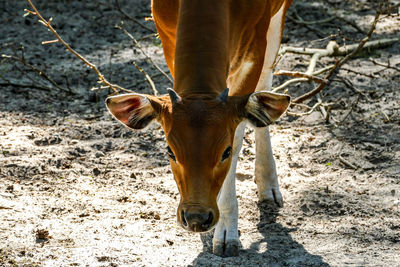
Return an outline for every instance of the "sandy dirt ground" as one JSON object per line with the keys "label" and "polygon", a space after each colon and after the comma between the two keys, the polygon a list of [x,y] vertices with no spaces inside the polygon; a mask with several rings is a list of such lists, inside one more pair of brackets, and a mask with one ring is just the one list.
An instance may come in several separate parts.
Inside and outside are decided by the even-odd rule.
{"label": "sandy dirt ground", "polygon": [[[278,209],[258,203],[256,188],[253,178],[255,152],[253,128],[246,129],[245,140],[239,163],[237,179],[241,249],[237,258],[221,258],[210,253],[210,237],[186,232],[177,225],[175,216],[179,195],[170,170],[162,128],[156,124],[143,131],[130,131],[111,118],[103,105],[107,90],[93,92],[88,89],[98,85],[96,75],[59,45],[41,45],[41,41],[52,40],[53,36],[31,16],[24,16],[25,1],[0,0],[0,53],[18,57],[24,56],[26,62],[45,73],[58,84],[58,88],[42,78],[31,68],[13,60],[2,58],[0,67],[0,266],[400,266],[400,59],[400,43],[364,52],[344,66],[337,78],[324,92],[323,99],[326,103],[336,102],[330,114],[341,123],[326,123],[319,110],[301,118],[286,116],[271,127],[272,140],[285,207]],[[152,65],[123,32],[115,27],[123,20],[124,26],[136,37],[147,54],[166,71],[160,41],[152,33],[123,16],[115,7],[114,1],[57,0],[53,1],[35,1],[45,17],[53,17],[53,25],[75,49],[94,62],[111,81],[138,92],[152,93],[143,75],[134,68],[133,61],[149,73],[162,94],[172,85]],[[377,4],[373,1],[299,1],[290,10],[282,45],[310,47],[325,47],[330,37],[342,45],[364,37],[373,18]],[[144,20],[151,15],[149,0],[120,1],[121,9],[154,30],[153,22]],[[399,36],[400,16],[395,13],[380,20],[373,40]],[[309,58],[299,55],[285,55],[276,68],[288,70],[304,70]],[[288,93],[295,96],[311,88],[310,83],[291,86]],[[296,15],[307,21],[316,21],[334,16],[331,21],[304,25],[296,22]],[[334,62],[334,57],[321,60],[318,68]],[[386,64],[390,63],[391,68],[374,64],[372,60]],[[273,84],[278,85],[285,77],[278,77]],[[307,104],[316,104],[314,99]]]}

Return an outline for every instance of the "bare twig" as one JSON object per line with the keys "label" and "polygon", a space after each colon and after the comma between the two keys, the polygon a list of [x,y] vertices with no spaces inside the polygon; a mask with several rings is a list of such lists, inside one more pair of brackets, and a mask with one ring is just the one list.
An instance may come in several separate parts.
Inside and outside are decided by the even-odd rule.
{"label": "bare twig", "polygon": [[290,19],[292,21],[298,24],[308,25],[319,24],[319,25],[321,24],[330,22],[336,18],[333,16],[325,19],[313,21],[304,21],[297,13],[295,14],[298,19],[296,19],[290,16],[291,15],[286,15],[286,17]]}
{"label": "bare twig", "polygon": [[169,76],[169,75],[164,72],[147,54],[141,46],[140,46],[138,41],[134,38],[132,34],[130,34],[121,24],[117,26],[115,26],[124,32],[133,42],[133,43],[143,54],[146,58],[148,60],[149,60],[152,65],[161,73],[171,82],[172,85],[173,81]]}
{"label": "bare twig", "polygon": [[340,162],[341,162],[348,167],[350,167],[352,169],[357,170],[358,168],[358,167],[346,160],[340,155],[339,154],[339,158]]}
{"label": "bare twig", "polygon": [[367,96],[365,92],[360,90],[356,88],[348,78],[344,77],[338,75],[334,78],[331,80],[343,83],[346,87],[353,91],[354,93],[363,95],[365,97]]}
{"label": "bare twig", "polygon": [[[321,102],[317,102],[314,106],[310,108],[311,107],[307,107],[309,108],[309,111],[308,112],[300,113],[291,112],[289,111],[285,113],[291,116],[300,117],[309,115],[315,111],[321,104]],[[293,104],[296,105],[298,104]]]}
{"label": "bare twig", "polygon": [[328,81],[322,78],[305,73],[291,71],[287,71],[281,70],[279,71],[274,73],[274,75],[281,75],[295,77],[307,78],[309,80],[313,81],[317,83],[327,83]]}
{"label": "bare twig", "polygon": [[366,31],[359,26],[355,22],[350,19],[349,19],[344,16],[338,15],[340,14],[335,14],[335,15],[339,20],[344,21],[358,31],[358,32],[362,34],[366,34]]}
{"label": "bare twig", "polygon": [[153,91],[153,94],[156,96],[158,96],[158,92],[153,81],[147,72],[143,69],[138,66],[136,62],[133,62],[134,65],[136,69],[142,73],[146,78],[150,85]]}
{"label": "bare twig", "polygon": [[357,98],[352,104],[350,109],[347,113],[337,124],[338,125],[342,124],[348,117],[352,112],[357,105],[359,101],[361,94],[362,93],[358,94]]}
{"label": "bare twig", "polygon": [[347,68],[343,68],[342,66],[341,70],[342,70],[353,73],[363,76],[374,79],[374,78],[378,78],[379,77],[373,74],[370,74],[357,71],[352,69]]}
{"label": "bare twig", "polygon": [[118,11],[122,14],[128,19],[133,21],[141,27],[153,33],[157,33],[152,29],[143,24],[135,18],[132,17],[122,10],[122,9],[119,3],[119,0],[115,0],[115,3]]}
{"label": "bare twig", "polygon": [[102,74],[98,69],[96,65],[95,65],[90,62],[76,51],[70,47],[70,45],[64,41],[52,26],[51,24],[52,20],[52,18],[51,17],[48,21],[44,19],[35,6],[31,1],[32,0],[26,0],[31,7],[34,11],[28,10],[24,10],[30,14],[37,16],[39,18],[39,22],[41,23],[53,33],[57,39],[67,50],[73,54],[82,61],[96,73],[98,77],[100,82],[104,84],[110,88],[115,92],[113,93],[118,93],[118,90],[122,91],[126,91],[130,92],[130,91],[124,88],[114,84],[110,83]]}
{"label": "bare twig", "polygon": [[[365,37],[360,44],[356,44],[347,46],[339,47],[336,42],[332,41],[328,43],[327,47],[325,49],[313,48],[291,47],[284,47],[280,50],[279,54],[281,55],[289,52],[297,54],[312,55],[308,68],[305,74],[315,76],[332,69],[340,67],[337,64],[331,65],[318,71],[314,71],[316,64],[320,58],[328,56],[346,56],[351,54],[354,55],[360,51],[355,52],[358,48],[361,43],[365,41]],[[393,38],[389,39],[384,39],[367,42],[360,49],[370,49],[384,47],[388,45],[392,44],[400,40],[400,38]],[[273,92],[281,91],[286,88],[293,83],[304,82],[308,82],[313,80],[303,75],[302,78],[291,79],[280,85],[272,89]],[[324,84],[320,83],[321,88],[317,90],[322,90],[328,82]],[[327,80],[328,75],[324,78],[316,77],[323,80]],[[298,77],[303,74],[299,73]],[[339,64],[343,65],[344,63]],[[279,72],[276,73],[279,75]],[[346,61],[349,59],[348,57]],[[339,63],[340,61],[336,62]]]}
{"label": "bare twig", "polygon": [[157,33],[152,33],[154,34],[149,34],[141,37],[137,39],[138,42],[148,39],[155,37],[159,36],[158,35]]}
{"label": "bare twig", "polygon": [[48,92],[52,91],[52,88],[50,87],[43,86],[35,84],[22,84],[10,81],[8,81],[4,83],[0,83],[0,86],[10,86],[22,88],[33,88]]}
{"label": "bare twig", "polygon": [[289,85],[293,83],[303,82],[307,82],[310,80],[307,78],[293,78],[295,79],[290,79],[286,81],[282,84],[274,88],[272,88],[272,92],[276,92],[281,91],[288,87]]}
{"label": "bare twig", "polygon": [[[300,82],[308,82],[311,80],[303,76],[303,78],[297,78],[288,80],[282,84],[276,87],[271,90],[272,92],[276,92],[281,91],[289,86],[290,84]],[[315,76],[324,73],[327,71],[328,71],[334,67],[334,65],[330,65],[326,67],[316,71],[311,75]],[[299,74],[303,74],[305,73],[301,73]],[[278,74],[279,76],[279,71]],[[274,75],[276,74],[275,72]]]}
{"label": "bare twig", "polygon": [[306,74],[309,74],[313,73],[316,66],[317,62],[320,58],[334,54],[337,49],[339,48],[338,44],[334,41],[330,41],[327,46],[326,49],[320,52],[314,53],[310,61]]}
{"label": "bare twig", "polygon": [[380,110],[380,111],[384,117],[385,118],[384,122],[389,122],[390,120],[389,116],[383,111],[385,110]]}
{"label": "bare twig", "polygon": [[[146,77],[145,79],[140,80],[133,84],[127,87],[129,89],[131,89],[137,87],[138,85],[143,83],[147,81]],[[152,75],[149,77],[152,79],[156,78],[163,75],[160,73],[156,73],[158,74]]]}
{"label": "bare twig", "polygon": [[394,67],[396,66],[391,66],[389,59],[388,60],[388,64],[385,64],[377,61],[371,58],[370,57],[370,61],[379,66],[383,66],[383,67],[392,69],[396,70],[400,72],[400,68]]}
{"label": "bare twig", "polygon": [[302,19],[302,18],[298,13],[296,8],[293,8],[294,15],[295,15],[297,19],[295,19],[289,15],[286,16],[287,18],[297,24],[301,24],[302,25],[306,28],[313,32],[320,38],[324,37],[326,34],[321,30],[312,26],[316,23],[311,22],[307,22]]}
{"label": "bare twig", "polygon": [[42,70],[26,62],[24,57],[22,55],[21,58],[14,56],[3,54],[0,57],[8,60],[12,60],[18,62],[29,68],[37,73],[42,77],[48,81],[55,87],[63,91],[72,92],[69,89],[62,87],[59,85],[52,79]]}
{"label": "bare twig", "polygon": [[[285,46],[280,49],[279,54],[280,55],[290,52],[290,53],[308,55],[313,55],[317,53],[325,53],[326,49],[317,48],[313,48],[295,47]],[[374,49],[383,48],[391,45],[396,42],[400,41],[400,38],[389,38],[385,39],[381,39],[367,42],[361,49]],[[343,56],[347,55],[353,51],[358,48],[359,44],[352,44],[354,45],[349,45],[345,47],[344,46],[340,47],[331,54],[326,56]]]}
{"label": "bare twig", "polygon": [[[389,46],[395,43],[400,41],[400,38],[393,38],[381,39],[372,41],[368,41],[374,31],[379,18],[379,16],[374,18],[374,20],[370,30],[365,38],[362,39],[360,43],[364,43],[363,45],[355,54],[359,52],[363,49],[375,49],[384,48]],[[339,48],[337,52],[333,55],[336,56],[343,56],[348,55],[358,49],[360,44],[352,44],[354,45],[349,45],[345,47],[344,46]],[[372,28],[372,33],[371,31]]]}
{"label": "bare twig", "polygon": [[317,96],[317,100],[320,104],[319,108],[321,112],[323,117],[328,124],[329,121],[329,114],[326,110],[323,105],[323,103],[321,95],[322,94],[318,94]]}
{"label": "bare twig", "polygon": [[[331,69],[327,75],[326,75],[325,79],[330,80],[334,77],[339,68],[360,51],[368,41],[372,35],[376,27],[376,25],[381,14],[382,10],[383,1],[381,1],[379,9],[376,14],[374,20],[368,33],[366,37],[358,44],[357,48],[340,60],[336,62],[335,67]],[[298,97],[292,101],[295,103],[300,103],[312,97],[322,91],[326,84],[320,84],[320,85],[311,91],[306,93],[299,97]]]}

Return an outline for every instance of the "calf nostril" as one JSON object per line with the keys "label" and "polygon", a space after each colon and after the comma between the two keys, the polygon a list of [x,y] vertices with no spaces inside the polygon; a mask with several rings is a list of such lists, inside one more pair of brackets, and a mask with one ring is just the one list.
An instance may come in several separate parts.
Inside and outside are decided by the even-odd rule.
{"label": "calf nostril", "polygon": [[181,211],[181,219],[184,226],[187,227],[188,225],[186,220],[184,211],[182,209]]}
{"label": "calf nostril", "polygon": [[208,214],[208,219],[204,222],[203,227],[206,227],[207,228],[212,224],[213,220],[213,213],[210,211]]}

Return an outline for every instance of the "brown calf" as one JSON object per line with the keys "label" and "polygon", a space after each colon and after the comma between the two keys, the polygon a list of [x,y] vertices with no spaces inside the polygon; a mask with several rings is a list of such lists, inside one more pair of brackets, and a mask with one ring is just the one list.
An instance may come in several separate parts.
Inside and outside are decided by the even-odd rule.
{"label": "brown calf", "polygon": [[152,7],[154,20],[162,42],[166,61],[174,79],[174,90],[169,89],[169,96],[158,97],[140,94],[126,94],[107,98],[106,105],[115,118],[132,129],[142,129],[154,119],[160,123],[165,132],[171,166],[181,197],[177,215],[179,223],[187,230],[198,232],[207,231],[215,227],[213,242],[214,253],[218,255],[233,256],[238,254],[237,207],[235,188],[235,175],[237,159],[242,143],[245,121],[249,121],[256,126],[256,158],[255,175],[260,201],[271,201],[281,206],[283,202],[280,192],[270,143],[268,126],[285,112],[290,102],[290,96],[266,92],[271,88],[272,78],[272,67],[278,51],[282,34],[285,14],[292,0],[152,0]]}

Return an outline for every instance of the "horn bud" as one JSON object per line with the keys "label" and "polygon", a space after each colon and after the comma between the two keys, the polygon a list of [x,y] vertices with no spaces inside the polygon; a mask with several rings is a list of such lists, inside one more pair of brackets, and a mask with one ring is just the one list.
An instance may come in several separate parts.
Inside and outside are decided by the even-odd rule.
{"label": "horn bud", "polygon": [[180,96],[171,88],[167,88],[167,90],[171,100],[171,103],[174,105],[178,103],[181,103],[182,100]]}
{"label": "horn bud", "polygon": [[217,99],[221,102],[225,104],[227,101],[229,90],[229,88],[227,88],[223,90],[220,94]]}

